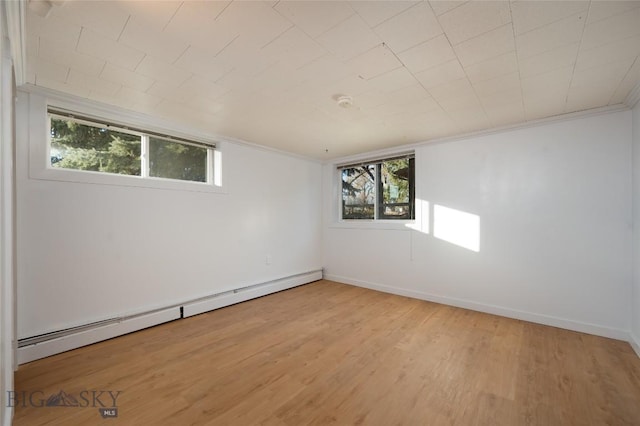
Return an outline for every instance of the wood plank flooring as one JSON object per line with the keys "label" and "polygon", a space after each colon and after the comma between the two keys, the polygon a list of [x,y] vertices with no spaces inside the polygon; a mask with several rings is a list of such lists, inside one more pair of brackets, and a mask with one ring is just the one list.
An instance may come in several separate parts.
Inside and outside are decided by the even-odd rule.
{"label": "wood plank flooring", "polygon": [[[14,425],[327,425],[640,425],[640,361],[628,343],[372,291],[327,281],[321,281],[194,317],[173,322],[23,365],[16,374],[17,405]],[[22,392],[37,401],[63,391],[85,407],[30,407],[31,403],[20,404]],[[117,398],[118,417],[103,419],[95,406],[109,405],[110,397],[106,393],[93,400],[93,390],[122,391]]]}

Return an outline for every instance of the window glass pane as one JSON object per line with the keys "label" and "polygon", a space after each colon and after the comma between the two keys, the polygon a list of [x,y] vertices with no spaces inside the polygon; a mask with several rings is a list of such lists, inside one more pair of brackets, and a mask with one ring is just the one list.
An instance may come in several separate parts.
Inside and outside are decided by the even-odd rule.
{"label": "window glass pane", "polygon": [[152,137],[149,140],[149,175],[153,177],[157,177],[202,182],[206,182],[207,166],[207,148],[192,146]]}
{"label": "window glass pane", "polygon": [[375,176],[376,170],[373,164],[352,168],[342,169],[342,219],[374,219],[375,185]]}
{"label": "window glass pane", "polygon": [[83,124],[70,120],[51,118],[51,155],[50,159],[52,167],[131,175],[140,175],[141,169],[141,143],[140,136],[128,134],[99,127]]}
{"label": "window glass pane", "polygon": [[413,209],[412,204],[413,201],[412,190],[410,183],[413,179],[413,161],[407,158],[401,159],[385,161],[381,163],[381,186],[382,194],[379,218],[390,219],[413,219],[412,213]]}

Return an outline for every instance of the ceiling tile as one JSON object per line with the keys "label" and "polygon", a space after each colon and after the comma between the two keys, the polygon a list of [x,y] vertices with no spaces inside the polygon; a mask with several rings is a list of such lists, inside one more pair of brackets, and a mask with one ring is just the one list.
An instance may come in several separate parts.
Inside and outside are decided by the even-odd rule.
{"label": "ceiling tile", "polygon": [[514,29],[516,36],[561,20],[561,19],[580,14],[584,17],[589,7],[590,1],[513,1],[511,5]]}
{"label": "ceiling tile", "polygon": [[523,100],[521,88],[519,86],[508,90],[500,91],[489,95],[479,96],[479,100],[489,115],[490,110],[503,108],[504,107],[518,104],[522,105]]}
{"label": "ceiling tile", "polygon": [[197,97],[203,97],[212,100],[218,99],[221,96],[229,91],[227,88],[197,76],[193,76],[178,87],[179,89],[187,99]]}
{"label": "ceiling tile", "polygon": [[311,38],[298,27],[294,26],[274,40],[269,43],[261,49],[264,54],[286,67],[295,68],[301,67],[319,58],[327,53],[326,49],[317,42]]}
{"label": "ceiling tile", "polygon": [[216,81],[232,70],[232,66],[225,64],[218,59],[207,54],[203,51],[196,47],[190,46],[185,52],[173,65],[186,71],[190,71],[210,81]]}
{"label": "ceiling tile", "polygon": [[40,51],[39,56],[45,58],[50,61],[71,68],[89,75],[98,76],[105,65],[105,60],[79,53],[74,50],[66,49],[57,45],[55,39],[44,37],[40,41]]}
{"label": "ceiling tile", "polygon": [[357,95],[357,96],[354,100],[354,104],[359,108],[365,111],[368,111],[374,108],[387,102],[388,97],[387,93],[375,90],[371,90]]}
{"label": "ceiling tile", "polygon": [[517,50],[519,58],[524,58],[536,55],[567,44],[571,44],[580,41],[582,36],[586,12],[583,12],[550,24],[522,34],[516,37]]}
{"label": "ceiling tile", "polygon": [[378,76],[367,81],[369,87],[374,88],[375,90],[383,93],[398,90],[415,84],[417,80],[405,67],[401,67]]}
{"label": "ceiling tile", "polygon": [[77,49],[78,52],[106,60],[116,65],[132,70],[136,68],[144,56],[144,53],[102,36],[86,28],[82,29]]}
{"label": "ceiling tile", "polygon": [[245,72],[234,70],[216,81],[215,83],[236,92],[242,92],[248,94],[254,93],[261,88],[255,74],[249,74]]}
{"label": "ceiling tile", "polygon": [[572,43],[563,45],[536,55],[520,59],[519,63],[520,67],[520,73],[522,77],[529,77],[551,71],[555,69],[569,67],[575,64],[579,46],[579,43]]}
{"label": "ceiling tile", "polygon": [[52,81],[56,81],[62,83],[66,82],[69,71],[69,67],[55,63],[45,59],[38,57],[36,60],[36,82],[39,86],[42,79]]}
{"label": "ceiling tile", "polygon": [[[39,54],[40,36],[34,32],[27,32],[26,37],[26,45],[25,50],[27,54],[35,57]],[[55,43],[56,45],[59,43]]]}
{"label": "ceiling tile", "polygon": [[204,98],[198,97],[190,97],[185,103],[186,106],[195,110],[203,112],[207,114],[215,114],[219,112],[223,109],[223,105],[212,100]]}
{"label": "ceiling tile", "polygon": [[141,22],[145,27],[152,28],[157,31],[161,31],[169,22],[183,2],[181,1],[159,0],[130,1],[125,0],[111,1],[123,10],[138,22]]}
{"label": "ceiling tile", "polygon": [[584,31],[584,35],[582,41],[581,49],[588,49],[626,38],[640,35],[640,8],[636,8],[626,12],[587,25]]}
{"label": "ceiling tile", "polygon": [[441,35],[422,43],[399,54],[398,56],[408,69],[415,73],[422,71],[426,69],[449,61],[457,57],[445,35]]}
{"label": "ceiling tile", "polygon": [[580,111],[595,108],[607,106],[616,89],[616,85],[612,84],[600,85],[602,86],[591,87],[585,91],[578,87],[570,87],[565,110],[568,112]]}
{"label": "ceiling tile", "polygon": [[565,67],[541,74],[521,79],[523,94],[525,100],[531,97],[534,98],[542,97],[548,94],[559,94],[566,97],[573,73],[573,67]]}
{"label": "ceiling tile", "polygon": [[371,1],[363,1],[357,0],[348,2],[354,10],[358,13],[371,28],[395,16],[420,2],[415,1],[404,1],[400,0],[394,1],[381,1],[377,0]]}
{"label": "ceiling tile", "polygon": [[450,109],[444,108],[462,132],[472,132],[488,128],[491,124],[480,103],[470,106],[465,105],[459,108],[448,110]]}
{"label": "ceiling tile", "polygon": [[51,7],[51,16],[61,17],[73,21],[76,25],[80,25],[112,40],[117,40],[129,17],[128,13],[109,1],[103,0],[97,0],[93,1],[65,1],[61,7]]}
{"label": "ceiling tile", "polygon": [[349,67],[363,79],[369,79],[386,73],[402,66],[394,54],[385,45],[380,45],[355,58],[348,62]]}
{"label": "ceiling tile", "polygon": [[362,19],[359,15],[354,14],[337,25],[316,38],[318,42],[342,60],[348,60],[365,52],[374,47],[382,42],[380,39]]}
{"label": "ceiling tile", "polygon": [[427,89],[455,81],[466,77],[465,73],[458,60],[455,59],[448,62],[436,66],[415,74],[416,77]]}
{"label": "ceiling tile", "polygon": [[282,34],[288,29],[292,27],[292,23],[272,8],[267,3],[252,1],[235,1],[222,11],[215,21],[215,25],[228,29],[239,29],[239,38],[233,43],[240,43],[244,46],[260,48],[267,44]]}
{"label": "ceiling tile", "polygon": [[118,41],[120,43],[170,63],[175,62],[179,57],[188,47],[187,43],[157,29],[148,25],[143,21],[135,17],[131,17],[127,23]]}
{"label": "ceiling tile", "polygon": [[214,56],[238,36],[240,32],[240,28],[230,28],[214,20],[225,8],[230,2],[206,1],[185,1],[164,29],[164,32],[198,48],[209,55]]}
{"label": "ceiling tile", "polygon": [[289,101],[293,95],[294,97],[304,96],[304,92],[294,95],[292,94],[299,90],[300,85],[304,83],[304,79],[302,75],[295,70],[282,63],[276,63],[263,71],[263,72],[252,78],[251,85],[255,83],[257,90],[260,95],[269,97],[274,104],[280,100]]}
{"label": "ceiling tile", "polygon": [[469,80],[473,83],[501,76],[518,70],[518,60],[515,51],[511,51],[506,53],[481,62],[476,63],[465,67],[465,71]]}
{"label": "ceiling tile", "polygon": [[69,94],[85,98],[88,98],[91,92],[82,87],[72,86],[60,81],[56,80],[50,80],[42,76],[38,77],[37,75],[37,85],[41,87],[52,89],[60,92]]}
{"label": "ceiling tile", "polygon": [[487,116],[493,126],[503,126],[525,121],[525,112],[520,87],[506,91],[504,91],[488,96],[480,97],[480,101],[483,106]]}
{"label": "ceiling tile", "polygon": [[634,1],[624,0],[622,1],[609,0],[605,1],[592,1],[591,4],[587,21],[587,25],[616,15],[621,14],[640,7],[640,1]]}
{"label": "ceiling tile", "polygon": [[511,24],[508,24],[488,32],[469,40],[455,46],[454,49],[461,63],[464,67],[502,55],[515,49],[513,34]]}
{"label": "ceiling tile", "polygon": [[36,84],[36,68],[37,56],[29,54],[27,55],[26,72],[26,82],[32,84]]}
{"label": "ceiling tile", "polygon": [[204,113],[180,103],[170,102],[163,99],[154,109],[155,114],[165,117],[174,121],[182,121],[192,119],[199,122],[203,117]]}
{"label": "ceiling tile", "polygon": [[527,95],[523,98],[526,120],[533,120],[552,116],[564,113],[567,93],[568,89],[563,92],[557,91],[550,91],[531,93]]}
{"label": "ceiling tile", "polygon": [[26,20],[26,25],[28,29],[28,33],[34,36],[39,36],[48,40],[61,48],[72,50],[76,49],[82,28],[82,27],[62,17],[49,15],[46,19],[32,12],[27,7]]}
{"label": "ceiling tile", "polygon": [[279,59],[269,55],[264,51],[259,48],[241,43],[239,39],[236,39],[222,50],[215,58],[226,66],[234,69],[234,72],[240,72],[249,76],[259,74],[269,67],[276,63]]}
{"label": "ceiling tile", "polygon": [[120,67],[107,63],[101,73],[100,78],[113,83],[118,83],[130,88],[143,92],[149,89],[154,82],[153,79],[131,71],[125,68]]}
{"label": "ceiling tile", "polygon": [[106,95],[113,95],[120,89],[121,85],[119,84],[110,82],[97,77],[86,75],[71,68],[67,78],[67,84],[85,89],[94,92]]}
{"label": "ceiling tile", "polygon": [[[332,94],[344,94],[356,96],[360,93],[367,91],[371,86],[368,81],[363,79],[356,75],[350,75],[346,77],[329,83],[323,86],[325,88],[330,90]],[[324,96],[326,92],[322,94]]]}
{"label": "ceiling tile", "polygon": [[274,8],[283,16],[295,24],[306,33],[310,36],[315,38],[341,22],[355,13],[347,2],[300,1],[280,1]]}
{"label": "ceiling tile", "polygon": [[624,102],[631,91],[639,84],[640,80],[640,59],[636,59],[634,63],[618,86],[613,96],[610,100],[610,104],[613,105],[618,104]]}
{"label": "ceiling tile", "polygon": [[416,82],[414,85],[410,86],[388,93],[389,98],[390,102],[398,105],[415,104],[425,100],[431,100],[431,95],[426,91],[422,85]]}
{"label": "ceiling tile", "polygon": [[[52,13],[45,19],[26,10],[27,75],[37,85],[176,121],[190,126],[326,159],[342,153],[352,153],[505,125],[623,101],[640,80],[640,3],[592,1],[587,13],[586,2],[480,2],[330,1],[198,2],[131,1],[95,2],[55,0]],[[354,97],[354,107],[348,110],[338,108],[334,96],[345,93]],[[507,5],[511,8],[513,23],[508,22]]]}
{"label": "ceiling tile", "polygon": [[471,84],[466,77],[434,87],[429,88],[429,92],[433,97],[445,110],[464,108],[471,105],[478,106],[479,102]]}
{"label": "ceiling tile", "polygon": [[454,45],[502,26],[512,21],[509,6],[509,1],[500,1],[476,2],[472,1],[451,10],[439,16],[438,19],[450,42]]}
{"label": "ceiling tile", "polygon": [[172,86],[177,86],[181,84],[191,77],[192,73],[190,72],[174,66],[163,61],[147,55],[141,62],[135,72],[142,75]]}
{"label": "ceiling tile", "polygon": [[302,80],[310,82],[314,84],[338,80],[354,73],[353,69],[346,64],[340,61],[334,55],[325,55],[301,67],[297,70]]}
{"label": "ceiling tile", "polygon": [[624,60],[605,64],[594,67],[583,69],[575,69],[571,84],[572,88],[583,86],[584,92],[588,91],[587,88],[594,88],[600,86],[606,86],[616,88],[627,73],[635,61],[635,57]]}
{"label": "ceiling tile", "polygon": [[429,2],[435,14],[439,16],[446,12],[458,7],[466,3],[466,1],[442,0],[432,0]]}
{"label": "ceiling tile", "polygon": [[638,35],[610,43],[594,48],[580,51],[577,58],[576,68],[578,70],[607,64],[630,58],[636,58],[640,53],[640,35]]}
{"label": "ceiling tile", "polygon": [[486,110],[486,114],[493,127],[499,127],[525,122],[525,113],[523,104],[520,102],[493,108],[489,110]]}
{"label": "ceiling tile", "polygon": [[427,3],[423,2],[412,7],[375,27],[375,30],[383,40],[395,53],[399,53],[430,39],[442,34],[442,30],[435,16]]}
{"label": "ceiling tile", "polygon": [[496,78],[474,83],[473,86],[478,96],[482,98],[483,97],[491,96],[504,91],[508,91],[516,89],[520,90],[520,76],[518,72],[516,72],[505,75]]}

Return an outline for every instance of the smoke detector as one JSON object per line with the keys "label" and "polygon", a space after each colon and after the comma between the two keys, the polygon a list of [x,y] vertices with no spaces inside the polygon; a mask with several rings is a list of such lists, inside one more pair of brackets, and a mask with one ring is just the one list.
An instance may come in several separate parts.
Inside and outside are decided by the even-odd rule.
{"label": "smoke detector", "polygon": [[351,96],[345,95],[341,95],[336,98],[337,105],[342,108],[346,109],[352,107],[353,103],[353,100]]}

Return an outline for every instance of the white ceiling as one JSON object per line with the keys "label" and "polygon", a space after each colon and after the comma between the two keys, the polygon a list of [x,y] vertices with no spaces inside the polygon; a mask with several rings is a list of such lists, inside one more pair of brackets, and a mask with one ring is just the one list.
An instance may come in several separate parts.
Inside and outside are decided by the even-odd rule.
{"label": "white ceiling", "polygon": [[[28,81],[33,84],[165,118],[202,130],[321,159],[439,138],[623,102],[640,80],[640,1],[183,1],[108,1],[54,0],[46,18],[33,12],[42,0],[36,0],[27,13]],[[340,94],[353,97],[352,108],[340,108],[335,101]]]}

